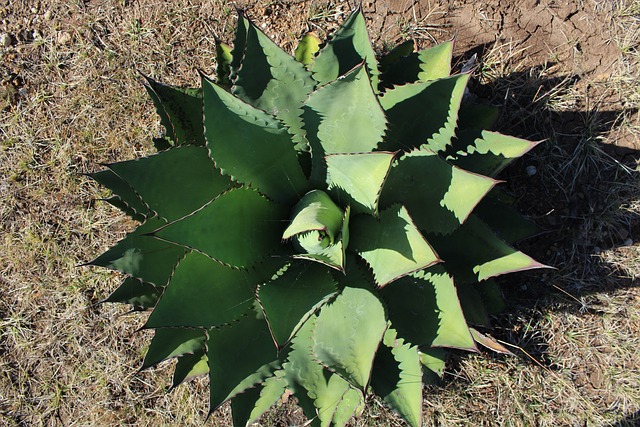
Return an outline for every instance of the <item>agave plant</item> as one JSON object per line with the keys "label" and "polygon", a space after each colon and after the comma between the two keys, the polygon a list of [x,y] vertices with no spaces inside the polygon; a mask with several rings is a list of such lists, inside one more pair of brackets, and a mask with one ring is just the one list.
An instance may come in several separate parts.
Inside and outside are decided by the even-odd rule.
{"label": "agave plant", "polygon": [[469,74],[451,75],[452,42],[414,53],[412,42],[404,43],[378,60],[370,43],[361,11],[357,9],[324,45],[313,35],[305,36],[293,57],[284,52],[240,12],[233,48],[219,42],[216,80],[203,75],[201,89],[174,88],[147,78],[145,84],[167,133],[154,141],[159,153],[139,159],[111,164],[91,176],[114,193],[107,201],[141,223],[137,229],[89,264],[111,268],[127,274],[123,284],[105,301],[126,303],[151,312],[144,327],[156,330],[143,363],[143,369],[175,357],[174,386],[196,376],[210,376],[210,412],[230,400],[235,427],[254,422],[286,393],[292,394],[315,426],[343,425],[363,408],[367,396],[374,392],[413,426],[421,425],[422,385],[436,380],[443,371],[447,348],[476,351],[476,342],[500,350],[500,345],[468,325],[484,327],[503,304],[494,276],[542,266],[511,246],[514,242],[533,233],[536,229],[517,213],[494,177],[510,162],[533,147],[534,143],[488,131],[497,116],[495,109],[469,104],[463,98]]}

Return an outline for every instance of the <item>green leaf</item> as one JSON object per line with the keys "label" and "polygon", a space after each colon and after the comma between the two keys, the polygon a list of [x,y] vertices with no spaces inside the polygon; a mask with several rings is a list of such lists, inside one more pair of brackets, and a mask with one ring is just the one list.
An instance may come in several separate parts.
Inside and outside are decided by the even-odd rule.
{"label": "green leaf", "polygon": [[436,346],[475,350],[475,345],[470,333],[460,305],[452,278],[447,274],[442,266],[435,266],[428,269],[414,273],[398,280],[381,290],[381,296],[386,305],[388,314],[392,325],[397,331],[399,336],[412,344],[429,347]]}
{"label": "green leaf", "polygon": [[206,142],[217,167],[237,181],[253,187],[272,199],[282,202],[289,202],[302,196],[306,191],[308,184],[298,160],[291,138],[275,118],[235,97],[217,85],[203,77]]}
{"label": "green leaf", "polygon": [[315,54],[319,51],[320,47],[321,41],[314,32],[310,32],[305,34],[299,43],[295,51],[295,59],[299,62],[306,66],[310,65],[313,62]]}
{"label": "green leaf", "polygon": [[336,284],[327,269],[316,263],[308,263],[300,261],[291,265],[283,272],[267,283],[261,286],[258,292],[259,301],[269,325],[275,341],[281,349],[288,342],[310,315],[327,302],[336,292]]}
{"label": "green leaf", "polygon": [[206,344],[210,371],[210,412],[214,411],[225,401],[272,376],[273,370],[277,364],[278,355],[266,322],[261,316],[252,311],[248,315],[236,322],[223,327],[210,329],[208,333],[209,337]]}
{"label": "green leaf", "polygon": [[291,223],[284,232],[282,238],[288,239],[297,234],[313,230],[322,231],[329,236],[329,243],[333,244],[342,227],[343,213],[341,209],[336,205],[326,193],[318,190],[313,190],[303,196],[295,206],[293,210]]}
{"label": "green leaf", "polygon": [[453,49],[453,42],[449,41],[425,50],[413,53],[405,48],[403,57],[399,58],[384,69],[381,80],[389,87],[410,83],[421,82],[425,82],[447,77],[450,75]]}
{"label": "green leaf", "polygon": [[221,175],[215,168],[204,147],[184,146],[168,150],[151,156],[129,161],[110,164],[109,168],[132,187],[149,209],[168,221],[172,221],[182,217],[201,207],[227,189],[230,184],[229,178]]}
{"label": "green leaf", "polygon": [[202,351],[194,354],[188,354],[178,357],[178,359],[174,371],[171,388],[174,388],[183,383],[197,377],[205,375],[209,373],[208,358]]}
{"label": "green leaf", "polygon": [[236,269],[223,265],[198,252],[190,252],[178,265],[175,272],[158,303],[145,325],[146,328],[174,327],[198,327],[209,328],[219,326],[236,320],[246,313],[252,306],[255,299],[254,292],[261,278],[256,272]]}
{"label": "green leaf", "polygon": [[414,50],[415,44],[414,40],[410,39],[399,44],[392,49],[387,53],[380,58],[379,63],[381,69],[381,73],[383,77],[383,82],[386,82],[387,76],[387,71],[392,65],[397,63],[406,57],[412,54]]}
{"label": "green leaf", "polygon": [[235,396],[231,401],[232,418],[234,427],[243,427],[251,425],[255,422],[280,399],[285,392],[287,381],[283,378],[278,376],[274,376],[267,379],[262,383],[253,388],[249,389],[242,393]]}
{"label": "green leaf", "polygon": [[201,251],[215,260],[240,268],[249,267],[270,254],[276,253],[281,247],[280,241],[282,230],[279,225],[284,223],[287,214],[284,207],[266,199],[257,192],[244,188],[235,188],[223,194],[201,209],[182,219],[167,225],[154,233],[159,238]]}
{"label": "green leaf", "polygon": [[329,154],[369,152],[376,148],[382,140],[386,127],[386,121],[384,113],[372,88],[372,84],[364,65],[359,65],[340,78],[318,89],[310,95],[304,109],[303,119],[312,154],[312,180],[318,188],[325,185],[326,177],[326,167],[324,157]]}
{"label": "green leaf", "polygon": [[442,79],[398,86],[388,90],[379,100],[385,112],[389,123],[389,130],[383,144],[378,148],[388,151],[394,151],[403,150],[408,152],[425,144],[431,151],[438,152],[444,151],[450,144],[455,131],[458,113],[466,85],[469,78],[469,74],[461,74]]}
{"label": "green leaf", "polygon": [[363,393],[356,389],[349,387],[346,390],[338,404],[333,415],[332,421],[332,425],[336,427],[344,427],[356,413],[360,413],[364,408],[365,402]]}
{"label": "green leaf", "polygon": [[154,103],[162,124],[165,128],[167,137],[177,145],[190,144],[202,146],[204,142],[202,123],[202,94],[201,89],[189,88],[182,88],[171,86],[157,82],[147,76],[143,76],[146,81],[145,87]]}
{"label": "green leaf", "polygon": [[411,214],[418,228],[430,233],[447,234],[457,229],[466,219],[478,203],[498,183],[493,179],[471,173],[451,165],[426,148],[422,148],[403,155],[391,170],[381,196],[381,205],[386,206],[396,203],[402,203]]}
{"label": "green leaf", "polygon": [[154,306],[157,302],[162,292],[162,290],[149,283],[142,282],[131,277],[127,277],[119,287],[104,300],[104,302],[121,303],[125,303],[130,304],[137,308],[147,309]]}
{"label": "green leaf", "polygon": [[479,283],[462,283],[457,285],[458,296],[465,317],[468,323],[474,325],[488,327],[490,326],[490,319],[481,296],[476,287],[480,285]]}
{"label": "green leaf", "polygon": [[471,130],[458,132],[458,138],[448,152],[447,160],[459,167],[482,175],[495,176],[514,160],[522,156],[539,143],[500,134],[496,132]]}
{"label": "green leaf", "polygon": [[378,88],[378,75],[377,60],[366,29],[366,24],[360,7],[358,7],[335,33],[325,46],[319,52],[310,68],[316,81],[322,85],[332,82],[364,61],[371,76],[371,84],[377,94]]}
{"label": "green leaf", "polygon": [[356,387],[364,391],[368,385],[374,357],[379,344],[387,327],[384,309],[377,297],[366,289],[346,287],[338,297],[331,303],[324,306],[321,310],[316,321],[313,333],[314,342],[313,351],[317,359],[331,370],[343,377]]}
{"label": "green leaf", "polygon": [[257,108],[265,111],[281,120],[286,126],[299,150],[308,150],[306,140],[302,129],[301,106],[309,94],[313,91],[315,82],[311,77],[311,73],[300,63],[283,50],[259,29],[251,23],[248,29],[245,56],[234,87],[234,93]]}
{"label": "green leaf", "polygon": [[447,236],[430,235],[429,240],[443,260],[446,268],[455,278],[458,283],[473,283],[504,274],[513,272],[546,267],[523,253],[515,249],[496,236],[492,230],[474,215],[471,215],[463,225],[455,232]]}
{"label": "green leaf", "polygon": [[441,378],[444,374],[446,354],[447,352],[444,348],[434,347],[433,348],[421,349],[420,352],[420,362],[427,370],[423,370],[423,383],[426,384],[424,374],[425,373],[429,372],[434,374]]}
{"label": "green leaf", "polygon": [[328,189],[334,196],[340,205],[350,205],[356,212],[377,215],[378,211],[378,199],[395,154],[386,152],[369,152],[354,154],[334,154],[326,156]]}
{"label": "green leaf", "polygon": [[354,218],[351,230],[351,246],[367,263],[371,268],[377,284],[382,287],[395,280],[414,271],[426,268],[440,261],[437,255],[414,224],[406,209],[402,206],[396,205],[381,212],[379,220],[373,217],[364,215]]}
{"label": "green leaf", "polygon": [[508,244],[512,244],[540,233],[541,229],[528,219],[519,213],[513,206],[515,200],[504,192],[494,188],[478,205],[473,212]]}
{"label": "green leaf", "polygon": [[237,9],[238,14],[237,25],[236,29],[233,49],[231,54],[232,58],[230,65],[230,79],[232,82],[236,80],[238,72],[245,55],[247,35],[249,25],[249,21],[241,10]]}
{"label": "green leaf", "polygon": [[379,396],[396,411],[412,426],[417,427],[421,426],[422,416],[422,371],[418,349],[405,342],[401,338],[397,338],[397,332],[393,329],[387,329],[382,344],[377,352],[372,373],[371,385],[375,393]]}
{"label": "green leaf", "polygon": [[469,102],[463,102],[460,109],[458,124],[459,129],[457,133],[473,130],[479,131],[492,129],[496,124],[500,116],[501,111],[500,108],[488,105],[476,104]]}
{"label": "green leaf", "polygon": [[216,40],[216,48],[217,68],[216,75],[218,84],[219,84],[225,87],[229,87],[231,83],[230,77],[231,69],[231,64],[233,60],[232,48],[228,45],[219,40]]}
{"label": "green leaf", "polygon": [[151,214],[147,205],[146,206],[130,185],[112,171],[108,169],[93,173],[88,175],[103,186],[109,189],[115,195],[106,201],[124,212],[135,220],[142,222]]}
{"label": "green leaf", "polygon": [[[308,418],[317,420],[316,426],[327,427],[331,424],[344,396],[352,402],[353,397],[352,393],[346,394],[352,389],[347,381],[338,375],[330,372],[316,361],[311,349],[313,343],[313,330],[318,316],[314,315],[305,322],[292,340],[292,350],[283,366],[289,386],[293,389],[294,393]],[[337,417],[340,421],[340,415],[348,409],[343,407]]]}
{"label": "green leaf", "polygon": [[206,337],[204,330],[187,328],[160,328],[155,330],[155,334],[149,346],[142,365],[141,370],[154,366],[166,360],[183,355],[201,353],[204,349],[204,344]]}
{"label": "green leaf", "polygon": [[168,282],[177,263],[187,252],[185,248],[146,235],[166,223],[156,218],[149,218],[147,221],[107,251],[89,263],[91,265],[101,266],[122,272],[140,280],[156,286],[165,286]]}

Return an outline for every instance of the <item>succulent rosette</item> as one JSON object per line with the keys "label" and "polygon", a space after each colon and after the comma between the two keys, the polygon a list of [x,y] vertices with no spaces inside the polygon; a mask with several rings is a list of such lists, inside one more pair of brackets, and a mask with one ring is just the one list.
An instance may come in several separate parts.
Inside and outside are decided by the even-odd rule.
{"label": "succulent rosette", "polygon": [[467,103],[463,98],[469,74],[451,75],[452,42],[414,53],[412,42],[402,44],[378,60],[370,43],[361,11],[357,9],[323,46],[314,35],[305,36],[293,57],[281,49],[240,13],[233,49],[219,42],[217,79],[203,76],[201,89],[174,88],[147,78],[145,84],[167,133],[154,140],[158,153],[139,159],[111,164],[91,176],[114,193],[108,201],[141,223],[135,231],[90,263],[126,273],[125,281],[106,301],[126,303],[151,312],[144,327],[156,330],[143,363],[144,368],[175,358],[174,386],[199,375],[210,376],[210,411],[231,400],[234,425],[243,426],[257,419],[287,392],[294,394],[300,406],[315,425],[343,425],[363,408],[366,394],[374,392],[413,426],[421,425],[422,386],[442,374],[447,348],[476,350],[476,342],[497,348],[489,338],[468,325],[487,326],[490,315],[502,309],[503,303],[494,276],[542,266],[511,245],[536,229],[515,211],[508,196],[496,188],[496,173],[534,146],[531,142],[487,131],[497,117],[495,109]]}

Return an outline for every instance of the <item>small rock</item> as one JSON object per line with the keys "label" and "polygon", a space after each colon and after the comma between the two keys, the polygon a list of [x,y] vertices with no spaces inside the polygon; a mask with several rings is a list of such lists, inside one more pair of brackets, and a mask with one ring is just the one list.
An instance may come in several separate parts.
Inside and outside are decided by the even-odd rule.
{"label": "small rock", "polygon": [[59,32],[57,36],[57,43],[60,45],[67,45],[71,43],[72,39],[72,35],[68,32]]}
{"label": "small rock", "polygon": [[631,238],[629,238],[625,240],[624,245],[627,246],[631,246],[635,243],[634,242]]}
{"label": "small rock", "polygon": [[534,165],[530,165],[526,167],[526,172],[529,177],[533,176],[537,173],[537,169]]}
{"label": "small rock", "polygon": [[10,35],[5,33],[1,33],[3,34],[0,34],[0,46],[4,47],[8,47],[11,45],[12,41],[12,39]]}
{"label": "small rock", "polygon": [[44,14],[44,19],[47,20],[51,20],[53,15],[51,10],[47,10]]}

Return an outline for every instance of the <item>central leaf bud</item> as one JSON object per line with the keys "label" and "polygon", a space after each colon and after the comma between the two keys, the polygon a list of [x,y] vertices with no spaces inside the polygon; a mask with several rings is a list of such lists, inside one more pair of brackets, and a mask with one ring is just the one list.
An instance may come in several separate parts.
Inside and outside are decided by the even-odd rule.
{"label": "central leaf bud", "polygon": [[344,272],[345,251],[348,243],[348,224],[350,209],[342,210],[325,192],[318,190],[313,190],[304,195],[294,207],[291,217],[291,222],[283,234],[283,239],[291,239],[294,247],[299,253],[295,254],[295,258],[307,259],[319,262]]}

